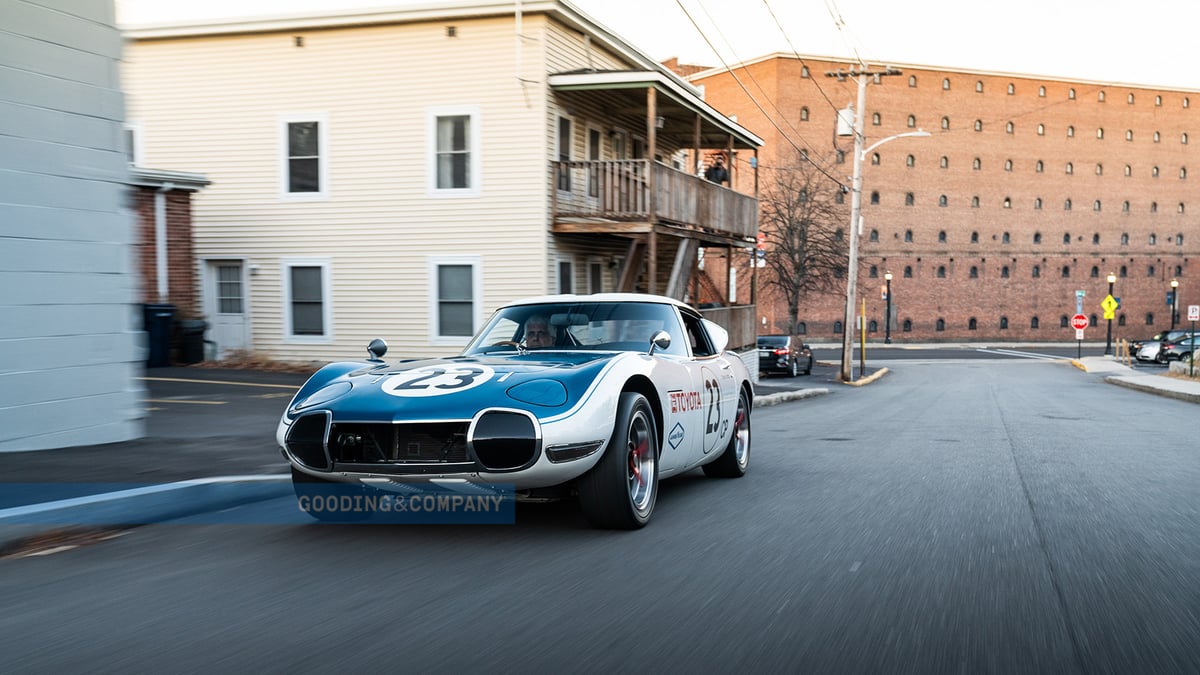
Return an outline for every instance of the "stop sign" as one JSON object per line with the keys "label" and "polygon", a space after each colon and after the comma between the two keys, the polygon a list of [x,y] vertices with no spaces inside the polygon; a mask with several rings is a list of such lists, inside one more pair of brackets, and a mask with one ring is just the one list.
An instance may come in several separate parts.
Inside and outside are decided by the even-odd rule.
{"label": "stop sign", "polygon": [[1071,320],[1071,327],[1077,330],[1082,330],[1087,328],[1089,324],[1088,318],[1082,314],[1075,314]]}

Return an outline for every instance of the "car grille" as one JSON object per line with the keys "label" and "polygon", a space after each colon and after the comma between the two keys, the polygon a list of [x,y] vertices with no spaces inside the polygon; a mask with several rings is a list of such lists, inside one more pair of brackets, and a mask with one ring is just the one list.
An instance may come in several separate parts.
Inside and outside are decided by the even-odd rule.
{"label": "car grille", "polygon": [[334,464],[417,464],[460,463],[469,462],[466,439],[468,422],[437,422],[402,424],[374,423],[335,423],[331,425],[328,441],[329,452]]}

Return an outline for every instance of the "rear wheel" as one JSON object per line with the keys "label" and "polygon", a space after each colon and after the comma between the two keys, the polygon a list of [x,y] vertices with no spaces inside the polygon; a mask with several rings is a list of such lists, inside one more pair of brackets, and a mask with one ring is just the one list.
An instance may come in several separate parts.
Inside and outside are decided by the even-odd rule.
{"label": "rear wheel", "polygon": [[579,482],[579,496],[581,509],[589,521],[596,527],[614,529],[639,529],[649,521],[655,505],[658,486],[658,473],[657,460],[659,453],[658,439],[651,407],[643,395],[626,391],[620,397],[613,434],[603,457]]}
{"label": "rear wheel", "polygon": [[812,369],[814,360],[811,354],[808,358],[806,367],[804,371],[803,370],[803,375],[807,376],[811,374]]}
{"label": "rear wheel", "polygon": [[797,377],[799,373],[798,363],[794,360],[790,360],[790,368],[789,373],[790,377]]}
{"label": "rear wheel", "polygon": [[739,395],[737,411],[734,418],[733,433],[726,448],[718,458],[702,467],[705,474],[711,477],[735,478],[743,476],[747,471],[749,459],[751,438],[750,423],[750,402],[746,391],[742,390]]}

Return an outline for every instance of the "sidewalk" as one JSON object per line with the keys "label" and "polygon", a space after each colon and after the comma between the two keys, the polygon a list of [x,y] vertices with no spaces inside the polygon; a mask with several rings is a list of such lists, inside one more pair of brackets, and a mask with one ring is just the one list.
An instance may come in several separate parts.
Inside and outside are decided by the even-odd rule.
{"label": "sidewalk", "polygon": [[1103,374],[1105,382],[1143,392],[1200,404],[1200,380],[1178,377],[1172,377],[1158,372],[1152,373],[1143,373],[1125,365],[1112,356],[1098,356],[1072,360],[1072,364],[1085,372]]}

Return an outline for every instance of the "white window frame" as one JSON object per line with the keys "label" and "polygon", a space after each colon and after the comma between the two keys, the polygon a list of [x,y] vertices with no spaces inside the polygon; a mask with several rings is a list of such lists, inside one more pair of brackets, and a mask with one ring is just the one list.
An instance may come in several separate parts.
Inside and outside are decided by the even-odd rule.
{"label": "white window frame", "polygon": [[[426,109],[426,196],[438,198],[468,198],[480,196],[481,190],[483,157],[482,148],[482,121],[481,108],[477,105],[432,106]],[[469,118],[468,148],[469,159],[468,186],[464,188],[438,188],[437,183],[437,121],[439,117],[464,116]]]}
{"label": "white window frame", "polygon": [[[577,282],[575,257],[571,255],[559,255],[556,259],[554,271],[556,292],[560,294],[571,293],[576,293]],[[564,289],[562,281],[563,280],[562,267],[565,263],[569,269],[568,273],[571,285],[571,289]]]}
{"label": "white window frame", "polygon": [[[279,190],[281,201],[307,201],[324,200],[329,198],[329,177],[328,173],[329,157],[328,143],[329,133],[328,114],[324,112],[288,113],[280,115],[278,124],[279,166]],[[318,178],[320,190],[315,192],[290,192],[289,139],[288,124],[300,122],[316,122],[318,126]]]}
{"label": "white window frame", "polygon": [[[281,280],[283,307],[283,341],[287,344],[331,344],[334,340],[332,303],[331,258],[281,258]],[[324,335],[297,335],[293,333],[291,270],[294,267],[317,267],[321,269],[322,296],[322,323],[325,331]]]}
{"label": "white window frame", "polygon": [[[480,255],[431,255],[427,257],[428,299],[428,339],[433,346],[465,346],[482,325],[483,283],[483,261]],[[438,306],[439,301],[438,268],[443,265],[467,265],[472,267],[472,318],[471,335],[461,336],[439,335]]]}

